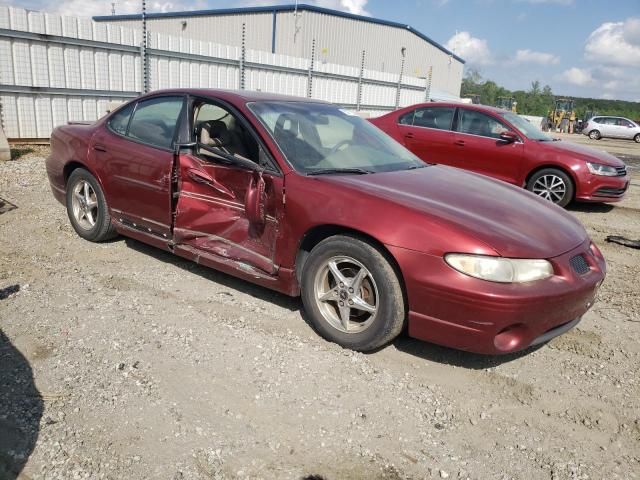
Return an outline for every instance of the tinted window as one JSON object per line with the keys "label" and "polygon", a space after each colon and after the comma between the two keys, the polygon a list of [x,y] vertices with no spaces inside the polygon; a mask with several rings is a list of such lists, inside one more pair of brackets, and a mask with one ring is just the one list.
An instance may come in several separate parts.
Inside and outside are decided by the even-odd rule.
{"label": "tinted window", "polygon": [[422,108],[418,108],[415,112],[413,123],[414,126],[446,130],[450,130],[455,110],[454,108],[434,107],[426,107]]}
{"label": "tinted window", "polygon": [[399,124],[408,125],[413,125],[413,120],[415,112],[415,110],[406,113],[401,116],[398,120]]}
{"label": "tinted window", "polygon": [[632,125],[628,120],[620,118],[618,118],[617,121],[617,125],[620,126],[627,127],[631,127]]}
{"label": "tinted window", "polygon": [[596,123],[601,124],[602,122],[602,118],[600,117],[595,117],[597,118],[593,118],[590,120]]}
{"label": "tinted window", "polygon": [[183,105],[183,97],[162,97],[139,102],[131,120],[128,131],[128,136],[154,146],[165,148],[171,148],[181,110]]}
{"label": "tinted window", "polygon": [[135,104],[135,102],[121,109],[113,115],[109,121],[109,127],[115,132],[122,135],[126,135],[126,133],[131,113]]}
{"label": "tinted window", "polygon": [[506,126],[496,119],[483,113],[476,111],[464,109],[460,109],[458,124],[458,132],[493,138],[499,138],[502,132],[509,130]]}

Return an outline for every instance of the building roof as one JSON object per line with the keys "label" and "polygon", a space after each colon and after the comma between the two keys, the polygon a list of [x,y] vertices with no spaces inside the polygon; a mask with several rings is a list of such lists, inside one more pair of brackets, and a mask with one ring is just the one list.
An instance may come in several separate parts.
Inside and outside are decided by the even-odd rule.
{"label": "building roof", "polygon": [[[179,18],[200,16],[232,15],[258,13],[271,13],[301,11],[307,11],[351,19],[374,24],[383,25],[406,30],[412,33],[462,63],[466,63],[463,59],[426,35],[420,32],[409,25],[391,21],[320,7],[313,5],[300,4],[296,5],[280,5],[217,9],[156,13],[146,13],[147,19],[162,18]],[[142,14],[129,14],[127,15],[93,16],[93,21],[102,22],[126,20],[141,20]]]}

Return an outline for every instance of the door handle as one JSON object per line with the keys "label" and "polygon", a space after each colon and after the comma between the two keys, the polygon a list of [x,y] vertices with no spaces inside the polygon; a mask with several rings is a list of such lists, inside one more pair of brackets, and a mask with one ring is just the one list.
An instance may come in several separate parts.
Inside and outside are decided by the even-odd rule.
{"label": "door handle", "polygon": [[107,148],[100,144],[94,144],[93,149],[97,151],[103,152],[107,152]]}
{"label": "door handle", "polygon": [[195,182],[207,185],[212,185],[213,181],[213,178],[209,176],[202,172],[192,169],[191,168],[188,172],[189,177]]}
{"label": "door handle", "polygon": [[189,169],[187,173],[190,178],[197,183],[205,185],[232,199],[236,198],[235,194],[229,189],[217,181],[212,177],[205,173],[195,169]]}
{"label": "door handle", "polygon": [[465,141],[463,140],[458,140],[453,143],[457,146],[461,146],[462,148],[465,144]]}
{"label": "door handle", "polygon": [[405,138],[409,139],[413,139],[414,138],[414,134],[412,133],[406,133],[405,136]]}

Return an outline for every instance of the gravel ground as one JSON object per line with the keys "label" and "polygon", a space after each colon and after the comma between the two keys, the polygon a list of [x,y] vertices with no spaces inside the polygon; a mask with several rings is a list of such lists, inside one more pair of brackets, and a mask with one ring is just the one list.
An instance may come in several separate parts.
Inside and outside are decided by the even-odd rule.
{"label": "gravel ground", "polygon": [[476,356],[404,338],[378,352],[367,355],[344,350],[317,337],[304,320],[299,301],[245,283],[130,240],[121,239],[98,245],[82,241],[71,229],[64,208],[51,197],[42,160],[47,148],[36,148],[15,161],[0,165],[0,478],[16,478],[14,471],[23,467],[19,479],[321,479],[631,479],[640,478],[640,391],[639,387],[640,251],[603,242],[610,233],[640,239],[640,170],[636,168],[628,198],[618,206],[584,205],[571,208],[603,250],[610,270],[596,305],[577,328],[536,350],[505,357]]}

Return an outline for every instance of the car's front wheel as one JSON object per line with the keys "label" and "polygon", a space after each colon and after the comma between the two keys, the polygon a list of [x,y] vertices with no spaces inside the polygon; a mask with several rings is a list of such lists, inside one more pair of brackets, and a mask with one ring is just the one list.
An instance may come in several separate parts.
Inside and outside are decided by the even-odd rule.
{"label": "car's front wheel", "polygon": [[601,135],[599,131],[597,130],[593,130],[589,132],[589,138],[595,140],[599,140],[601,137]]}
{"label": "car's front wheel", "polygon": [[387,344],[401,332],[404,324],[406,312],[403,290],[397,274],[388,258],[378,248],[354,236],[337,235],[321,241],[310,253],[304,265],[301,281],[303,303],[309,319],[316,331],[326,339],[347,348],[360,351],[370,351]]}
{"label": "car's front wheel", "polygon": [[92,174],[83,168],[78,168],[71,173],[67,182],[66,191],[66,204],[68,216],[73,227],[79,236],[89,241],[98,242],[113,238],[116,233],[111,221],[105,197],[100,184]]}
{"label": "car's front wheel", "polygon": [[526,188],[537,195],[558,205],[564,207],[570,203],[574,195],[574,189],[573,182],[565,172],[554,168],[548,168],[535,173],[528,181]]}

